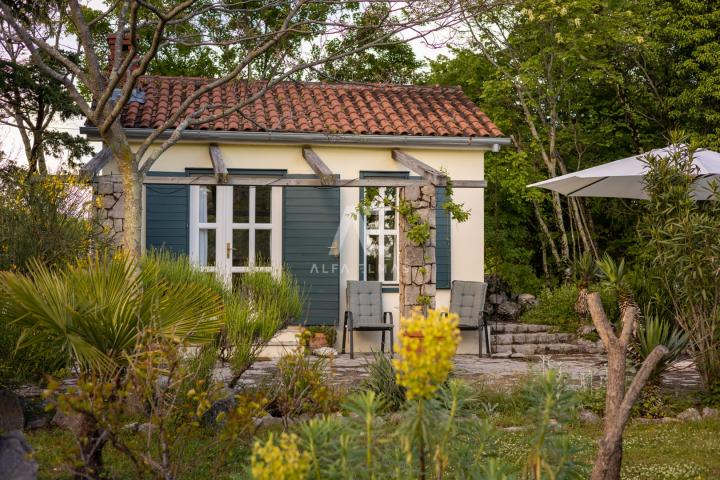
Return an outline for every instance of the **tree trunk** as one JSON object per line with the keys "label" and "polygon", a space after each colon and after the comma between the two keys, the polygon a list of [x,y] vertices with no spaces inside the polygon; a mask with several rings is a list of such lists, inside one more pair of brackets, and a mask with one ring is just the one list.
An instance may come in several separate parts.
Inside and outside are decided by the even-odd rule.
{"label": "tree trunk", "polygon": [[142,250],[141,236],[142,232],[142,177],[136,172],[131,172],[127,173],[123,172],[123,182],[125,202],[124,203],[125,213],[123,221],[123,246],[126,252],[137,258],[141,256]]}
{"label": "tree trunk", "polygon": [[130,255],[137,258],[141,256],[142,250],[141,236],[142,232],[142,188],[143,176],[139,171],[139,162],[129,144],[121,127],[117,121],[103,137],[105,143],[112,153],[122,176],[124,204],[124,213],[122,231],[122,247]]}
{"label": "tree trunk", "polygon": [[622,333],[617,336],[604,311],[599,293],[588,294],[587,301],[591,317],[607,351],[608,362],[606,403],[602,438],[599,442],[599,448],[591,476],[591,480],[619,480],[622,461],[622,436],[630,414],[631,409],[654,368],[660,360],[669,350],[663,346],[656,346],[644,361],[633,380],[626,394],[625,389],[625,371],[627,355],[627,349],[637,316],[637,308],[631,305],[622,311]]}
{"label": "tree trunk", "polygon": [[101,478],[104,468],[102,452],[107,440],[105,433],[99,426],[93,417],[90,415],[78,413],[78,421],[76,435],[80,441],[83,464],[76,473],[75,480],[83,480]]}

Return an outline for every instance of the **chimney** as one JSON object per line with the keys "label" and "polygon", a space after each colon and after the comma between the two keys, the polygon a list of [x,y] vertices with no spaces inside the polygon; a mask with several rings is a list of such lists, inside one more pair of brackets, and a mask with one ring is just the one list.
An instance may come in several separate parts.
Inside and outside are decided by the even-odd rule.
{"label": "chimney", "polygon": [[[115,58],[115,51],[117,36],[118,35],[112,34],[107,36],[107,40],[109,48],[109,68],[111,69],[113,65]],[[121,58],[123,60],[128,53],[131,45],[131,40],[129,36],[124,36],[122,41]]]}

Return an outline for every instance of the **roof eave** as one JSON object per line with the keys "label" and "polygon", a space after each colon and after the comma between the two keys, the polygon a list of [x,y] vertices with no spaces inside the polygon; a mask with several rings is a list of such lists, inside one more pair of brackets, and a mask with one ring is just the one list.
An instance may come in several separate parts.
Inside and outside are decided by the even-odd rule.
{"label": "roof eave", "polygon": [[[440,136],[388,135],[331,134],[321,133],[254,132],[234,131],[186,130],[182,133],[181,141],[186,142],[249,143],[267,143],[293,145],[359,145],[367,147],[412,147],[466,149],[473,149],[499,151],[500,147],[511,144],[510,139],[505,137],[462,137]],[[143,128],[126,128],[125,132],[130,140],[144,140],[155,130]],[[80,128],[80,133],[87,135],[88,139],[94,141],[101,141],[97,127],[84,126]],[[159,136],[158,140],[167,139],[173,131],[168,129]]]}

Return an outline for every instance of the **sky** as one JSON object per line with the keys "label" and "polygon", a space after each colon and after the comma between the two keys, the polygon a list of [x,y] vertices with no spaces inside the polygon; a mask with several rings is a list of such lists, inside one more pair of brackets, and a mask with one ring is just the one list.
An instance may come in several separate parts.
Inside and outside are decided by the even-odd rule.
{"label": "sky", "polygon": [[[420,59],[434,59],[439,55],[444,54],[448,54],[449,50],[445,45],[447,39],[442,32],[435,32],[426,39],[415,39],[409,42],[413,49],[416,55]],[[0,138],[2,138],[2,144],[0,147],[7,157],[21,164],[26,164],[22,141],[17,129],[9,126],[2,125],[0,128]],[[67,131],[70,133],[77,133],[79,128],[84,122],[83,118],[77,117],[64,122],[59,122],[53,125],[53,128]],[[49,172],[56,172],[64,163],[64,159],[52,158],[47,158],[46,160]],[[93,146],[97,152],[100,148],[100,144],[94,141]]]}

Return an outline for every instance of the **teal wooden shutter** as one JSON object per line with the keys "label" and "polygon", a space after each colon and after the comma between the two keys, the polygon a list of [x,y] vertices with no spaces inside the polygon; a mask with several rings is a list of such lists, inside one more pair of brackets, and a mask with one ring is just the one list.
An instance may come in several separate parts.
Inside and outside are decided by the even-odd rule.
{"label": "teal wooden shutter", "polygon": [[437,186],[436,191],[436,276],[437,288],[442,289],[449,289],[451,285],[451,230],[450,226],[451,222],[449,211],[442,207],[446,199],[445,188]]}
{"label": "teal wooden shutter", "polygon": [[174,253],[184,255],[188,254],[189,185],[171,185],[149,184],[146,187],[146,250],[161,249]]}
{"label": "teal wooden shutter", "polygon": [[334,325],[339,317],[339,289],[340,269],[339,258],[331,254],[330,248],[336,240],[340,219],[340,188],[284,187],[283,225],[283,261],[285,266],[296,278],[302,287],[306,298],[304,316],[297,322],[312,325]]}

